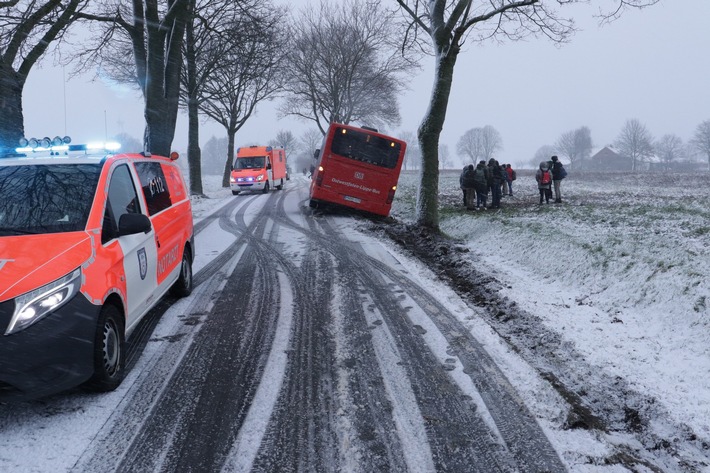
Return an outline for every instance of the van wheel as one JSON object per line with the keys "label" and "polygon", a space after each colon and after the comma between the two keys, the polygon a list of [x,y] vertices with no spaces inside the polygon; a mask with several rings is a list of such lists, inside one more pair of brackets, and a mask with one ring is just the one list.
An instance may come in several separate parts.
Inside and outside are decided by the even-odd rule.
{"label": "van wheel", "polygon": [[94,373],[85,385],[86,389],[96,392],[107,392],[115,390],[122,382],[124,375],[124,359],[125,339],[121,312],[116,306],[108,304],[102,308],[99,317],[94,342]]}
{"label": "van wheel", "polygon": [[185,297],[191,294],[193,287],[193,280],[191,252],[187,246],[184,249],[181,264],[180,275],[173,285],[170,290],[171,294],[176,297]]}
{"label": "van wheel", "polygon": [[314,208],[318,208],[318,201],[312,200],[310,200],[309,203],[309,207]]}
{"label": "van wheel", "polygon": [[239,195],[240,191],[236,191],[232,190],[232,195]]}
{"label": "van wheel", "polygon": [[267,181],[264,186],[263,193],[265,193],[265,194],[269,192],[270,188],[269,182]]}
{"label": "van wheel", "polygon": [[282,190],[283,189],[284,181],[285,180],[281,179],[280,184],[281,185],[276,186],[277,191],[278,190]]}

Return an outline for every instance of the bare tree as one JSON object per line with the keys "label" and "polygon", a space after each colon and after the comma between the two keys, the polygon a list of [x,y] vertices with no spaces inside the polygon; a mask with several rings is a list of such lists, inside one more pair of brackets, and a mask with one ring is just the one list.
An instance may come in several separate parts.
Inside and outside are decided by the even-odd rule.
{"label": "bare tree", "polygon": [[453,166],[453,162],[451,154],[448,145],[444,144],[439,144],[439,150],[440,162],[442,169],[451,169]]}
{"label": "bare tree", "polygon": [[0,2],[0,154],[19,145],[19,141],[24,135],[24,120],[22,99],[25,83],[31,70],[45,54],[50,46],[61,41],[69,25],[77,19],[77,14],[88,2],[84,0],[71,0],[67,1],[52,0],[43,2],[26,2],[12,1]]}
{"label": "bare tree", "polygon": [[481,128],[475,128],[466,131],[460,138],[457,143],[457,151],[459,154],[468,156],[473,163],[477,163],[477,162],[482,154],[482,149],[478,131]]}
{"label": "bare tree", "polygon": [[421,155],[415,133],[410,131],[407,131],[399,133],[399,138],[407,143],[407,146],[403,163],[403,169],[408,170],[419,169],[421,160]]}
{"label": "bare tree", "polygon": [[590,129],[584,126],[577,129],[563,133],[556,144],[559,154],[568,158],[572,167],[579,169],[583,168],[590,157],[593,146],[592,142]]}
{"label": "bare tree", "polygon": [[267,1],[256,2],[254,7],[250,8],[250,15],[232,19],[226,34],[235,39],[223,51],[213,73],[208,77],[203,85],[203,100],[200,105],[200,110],[225,128],[229,141],[223,176],[222,186],[228,187],[235,146],[235,136],[237,132],[253,114],[257,105],[263,101],[272,98],[281,87],[284,74],[281,65],[286,37],[286,33],[281,20],[284,12]]}
{"label": "bare tree", "polygon": [[650,133],[645,126],[637,119],[629,119],[625,124],[620,134],[615,142],[615,146],[623,156],[630,158],[632,162],[632,171],[638,171],[639,163],[645,161],[654,154],[653,143],[653,139]]}
{"label": "bare tree", "polygon": [[709,171],[710,169],[710,120],[705,120],[697,127],[693,137],[690,142],[694,149],[696,149],[699,153],[704,154],[707,158]]}
{"label": "bare tree", "polygon": [[211,175],[221,175],[224,167],[224,157],[227,153],[228,145],[228,138],[224,136],[219,137],[213,136],[202,146],[202,165],[204,173]]}
{"label": "bare tree", "polygon": [[347,0],[337,4],[321,1],[320,6],[306,8],[295,22],[292,34],[293,38],[288,59],[289,80],[286,86],[286,98],[280,109],[282,114],[296,116],[314,122],[323,134],[331,122],[349,123],[358,122],[380,128],[386,124],[398,124],[400,119],[396,95],[405,88],[404,77],[415,65],[409,58],[399,53],[397,31],[392,28],[393,14],[381,8],[378,3]]}
{"label": "bare tree", "polygon": [[[166,156],[170,154],[177,118],[180,93],[180,82],[183,54],[182,48],[185,29],[189,16],[189,0],[131,0],[117,0],[113,2],[92,2],[92,12],[81,13],[79,17],[95,21],[101,30],[94,38],[94,43],[85,46],[78,59],[82,65],[85,61],[98,63],[101,70],[108,71],[116,80],[137,83],[144,97],[144,115],[146,123],[144,138],[144,149],[152,153]],[[127,59],[133,60],[132,68],[127,66]]]}
{"label": "bare tree", "polygon": [[474,163],[483,160],[487,161],[495,157],[497,153],[503,149],[502,138],[499,132],[493,126],[487,125],[481,128],[474,128],[465,132],[459,140],[457,144],[457,151],[461,154],[465,154],[469,156]]}
{"label": "bare tree", "polygon": [[190,190],[192,195],[203,195],[202,180],[201,150],[199,143],[199,117],[200,107],[205,99],[205,84],[216,71],[223,55],[228,48],[238,46],[237,39],[233,35],[233,24],[241,16],[246,15],[245,11],[254,6],[251,0],[189,0],[190,15],[186,25],[186,38],[183,46],[184,54],[184,65],[181,76],[182,91],[180,104],[188,110],[188,154]]}
{"label": "bare tree", "polygon": [[311,166],[315,164],[316,158],[314,157],[316,150],[320,149],[322,145],[324,137],[323,133],[316,129],[310,129],[302,134],[299,140],[299,145],[301,152],[299,155],[299,163],[303,163],[306,168],[310,169]]}
{"label": "bare tree", "polygon": [[673,134],[666,134],[659,139],[655,145],[656,153],[663,163],[666,169],[671,169],[675,163],[684,158],[685,147],[681,138]]}
{"label": "bare tree", "polygon": [[[499,0],[488,2],[476,2],[472,0],[396,0],[404,13],[408,23],[404,37],[405,41],[413,39],[433,53],[435,59],[434,82],[427,110],[418,130],[418,138],[423,156],[423,170],[417,196],[417,224],[439,230],[438,205],[438,142],[445,121],[455,64],[462,47],[466,41],[481,42],[488,40],[518,40],[530,35],[544,36],[558,43],[567,41],[573,30],[573,20],[560,18],[550,5],[560,5],[581,3],[585,0],[567,0],[555,2],[551,0]],[[612,20],[626,7],[655,4],[659,0],[617,0],[617,8],[604,18]]]}
{"label": "bare tree", "polygon": [[298,140],[291,131],[284,130],[280,130],[276,135],[272,142],[275,146],[283,147],[289,154],[294,156],[298,153],[299,149],[299,145]]}
{"label": "bare tree", "polygon": [[557,148],[551,145],[543,145],[537,150],[534,156],[530,162],[535,170],[538,168],[540,163],[550,161],[551,156],[558,154]]}

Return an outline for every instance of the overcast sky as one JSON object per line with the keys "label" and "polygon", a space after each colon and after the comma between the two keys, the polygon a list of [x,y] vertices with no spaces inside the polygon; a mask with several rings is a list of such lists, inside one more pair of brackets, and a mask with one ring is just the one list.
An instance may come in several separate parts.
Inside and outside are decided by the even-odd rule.
{"label": "overcast sky", "polygon": [[[557,47],[545,39],[532,39],[519,43],[467,45],[458,59],[442,141],[455,156],[457,140],[467,129],[491,125],[502,134],[504,148],[498,157],[501,162],[521,163],[530,161],[540,146],[554,144],[562,133],[584,126],[589,127],[596,148],[612,143],[627,120],[635,117],[645,124],[655,138],[674,133],[685,142],[689,140],[698,124],[710,118],[710,62],[707,57],[710,46],[710,0],[662,0],[658,5],[642,10],[629,11],[613,24],[599,27],[591,16],[594,6],[563,10],[573,14],[580,30],[567,45]],[[71,79],[63,71],[47,64],[31,72],[24,93],[25,129],[27,136],[53,136],[68,133],[75,142],[85,142],[125,132],[141,139],[144,127],[142,98],[136,92],[89,80],[91,76]],[[291,130],[297,137],[310,127],[308,123],[278,116],[275,101],[259,106],[256,114],[237,134],[237,145],[266,144],[281,130]],[[424,57],[421,70],[411,81],[411,89],[400,97],[401,126],[386,130],[395,136],[402,131],[415,131],[427,108],[433,77],[433,57]],[[186,149],[187,123],[183,115],[179,121],[173,147],[179,151]],[[225,133],[220,126],[206,121],[201,130],[201,142]],[[612,0],[594,0],[596,6],[609,6]],[[291,5],[306,4],[307,0],[288,1]]]}

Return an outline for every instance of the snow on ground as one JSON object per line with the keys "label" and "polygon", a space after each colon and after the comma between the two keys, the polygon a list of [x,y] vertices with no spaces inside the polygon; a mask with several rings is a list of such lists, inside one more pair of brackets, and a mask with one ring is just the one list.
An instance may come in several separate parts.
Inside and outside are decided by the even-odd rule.
{"label": "snow on ground", "polygon": [[[440,187],[441,229],[466,244],[482,268],[500,281],[504,295],[524,310],[536,315],[594,368],[629,382],[637,391],[651,395],[676,423],[688,425],[701,442],[710,443],[710,292],[708,250],[710,242],[710,186],[707,172],[696,175],[633,174],[571,176],[563,182],[563,204],[538,206],[533,175],[520,171],[514,190],[517,196],[504,198],[502,211],[463,211],[457,173],[442,173]],[[122,398],[161,347],[156,343],[149,346],[126,381],[115,393],[97,396],[73,392],[57,396],[52,401],[30,404],[3,411],[1,439],[0,471],[68,471],[110,414],[119,408]],[[518,357],[484,320],[424,267],[397,255],[410,274],[424,284],[461,318],[515,383],[574,472],[627,471],[620,464],[601,466],[588,460],[607,457],[608,442],[583,429],[560,430],[563,415],[553,401],[558,395]],[[233,198],[228,190],[220,187],[218,178],[204,176],[206,198],[192,197],[196,224]],[[417,175],[403,173],[391,215],[400,222],[413,222]],[[212,224],[204,233],[195,266],[196,271],[235,238]],[[170,331],[169,316],[156,327],[155,338]],[[630,442],[630,438],[611,433],[621,442]],[[306,185],[300,175],[291,184]],[[41,453],[26,446],[43,445]],[[462,375],[457,365],[451,375]],[[436,336],[433,326],[426,332]],[[447,350],[442,341],[440,352]]]}
{"label": "snow on ground", "polygon": [[[532,172],[519,171],[514,186],[514,197],[503,197],[503,210],[468,211],[463,208],[457,172],[442,172],[440,183],[440,227],[445,234],[460,240],[483,262],[482,266],[504,285],[503,293],[521,308],[540,317],[549,330],[556,332],[593,366],[613,377],[624,379],[635,390],[657,399],[675,422],[689,426],[700,439],[710,440],[710,280],[710,260],[707,255],[710,244],[710,188],[707,171],[695,175],[658,173],[571,175],[562,182],[563,204],[537,205],[538,193]],[[402,222],[413,222],[418,177],[414,172],[402,174],[391,216]]]}

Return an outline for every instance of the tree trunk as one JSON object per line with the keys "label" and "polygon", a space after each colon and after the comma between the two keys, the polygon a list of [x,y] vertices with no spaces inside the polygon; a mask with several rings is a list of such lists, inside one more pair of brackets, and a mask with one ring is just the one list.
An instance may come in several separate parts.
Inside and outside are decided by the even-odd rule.
{"label": "tree trunk", "polygon": [[234,149],[235,143],[235,139],[236,131],[228,131],[228,139],[227,158],[225,163],[225,167],[223,176],[222,187],[229,187],[229,180],[232,168],[232,164],[235,154]]}
{"label": "tree trunk", "polygon": [[[188,127],[188,160],[190,184],[190,191],[192,195],[203,195],[203,191],[201,173],[201,150],[199,144],[199,110],[196,57],[193,19],[186,24],[186,52],[185,56],[186,62],[187,81]],[[192,1],[190,7],[190,11],[194,12],[196,2]]]}
{"label": "tree trunk", "polygon": [[[146,104],[144,114],[146,125],[144,138],[146,150],[153,154],[164,156],[169,156],[175,128],[173,121],[170,121],[168,116],[170,108],[167,103],[167,99],[161,95],[157,96],[153,94],[146,96]],[[169,123],[173,123],[172,128]]]}
{"label": "tree trunk", "polygon": [[201,150],[199,144],[199,122],[198,107],[196,98],[192,97],[188,101],[188,158],[190,185],[190,191],[192,195],[203,195],[203,190],[201,178]]}
{"label": "tree trunk", "polygon": [[438,149],[440,136],[445,120],[453,76],[453,72],[458,52],[450,49],[449,54],[438,54],[434,84],[427,112],[418,130],[418,139],[422,157],[421,179],[417,195],[416,218],[418,225],[439,231],[438,198],[439,170]]}
{"label": "tree trunk", "polygon": [[[10,151],[19,146],[19,140],[24,137],[24,126],[22,102],[22,96],[24,85],[24,81],[19,78],[18,73],[14,71],[12,67],[2,63],[0,66],[0,154],[6,151]],[[49,129],[47,133],[52,132]]]}
{"label": "tree trunk", "polygon": [[153,154],[169,156],[177,122],[180,87],[180,71],[182,64],[182,45],[188,12],[187,14],[187,0],[175,0],[170,7],[171,18],[164,26],[158,20],[155,5],[146,9],[147,31],[147,57],[145,99],[145,112],[146,126],[144,138],[146,150]]}

